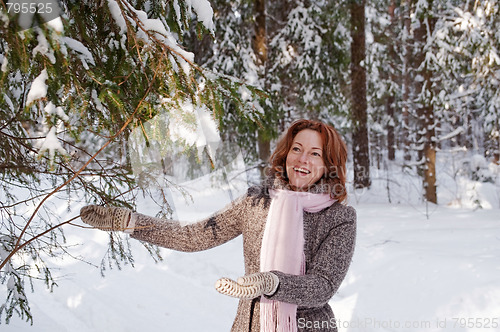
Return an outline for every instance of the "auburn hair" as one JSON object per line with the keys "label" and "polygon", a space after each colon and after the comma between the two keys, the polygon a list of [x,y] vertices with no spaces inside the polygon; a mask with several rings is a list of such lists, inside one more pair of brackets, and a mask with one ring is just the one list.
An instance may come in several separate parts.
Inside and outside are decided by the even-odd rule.
{"label": "auburn hair", "polygon": [[346,176],[347,148],[345,142],[335,129],[330,125],[318,121],[302,119],[294,122],[291,125],[278,141],[276,148],[270,158],[270,167],[267,175],[278,177],[287,182],[288,178],[286,171],[286,158],[292,146],[295,136],[301,131],[305,129],[313,130],[319,133],[322,140],[323,159],[326,167],[324,174],[315,185],[327,185],[328,191],[332,197],[342,203],[347,197],[346,184]]}

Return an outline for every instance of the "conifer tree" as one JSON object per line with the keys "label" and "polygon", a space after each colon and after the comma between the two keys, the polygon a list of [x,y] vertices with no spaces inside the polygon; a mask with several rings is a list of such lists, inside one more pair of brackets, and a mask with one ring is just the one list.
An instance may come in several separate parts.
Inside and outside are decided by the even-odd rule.
{"label": "conifer tree", "polygon": [[[7,322],[15,314],[28,321],[32,320],[26,288],[36,279],[41,278],[50,289],[56,284],[45,258],[66,253],[62,227],[78,217],[74,207],[89,203],[108,204],[133,208],[133,197],[141,190],[139,180],[132,170],[129,139],[133,131],[143,133],[143,140],[151,144],[150,132],[146,131],[147,122],[162,114],[171,120],[166,125],[175,124],[196,130],[200,118],[217,123],[224,117],[223,103],[230,102],[237,117],[256,122],[260,116],[248,100],[258,98],[255,89],[230,76],[217,74],[196,64],[193,54],[185,49],[180,38],[191,28],[191,16],[196,16],[198,34],[213,36],[212,9],[208,1],[151,1],[130,0],[80,1],[61,1],[60,16],[45,22],[42,15],[34,14],[38,21],[32,25],[21,25],[15,8],[2,3],[0,7],[0,151],[1,202],[0,209],[0,281],[6,284],[8,291],[0,308],[0,317]],[[117,265],[134,263],[127,244],[119,235],[110,233],[110,249],[103,263],[103,268],[114,261]],[[56,199],[66,200],[67,208],[76,217],[65,221],[59,220],[57,210],[47,202]],[[184,149],[196,149],[192,142],[184,141]],[[167,212],[169,206],[161,205],[161,210]],[[147,247],[154,255],[155,247]],[[247,99],[241,98],[243,89]],[[163,142],[164,147],[172,142]]]}
{"label": "conifer tree", "polygon": [[253,84],[267,93],[268,97],[265,101],[255,105],[263,115],[262,121],[250,123],[238,120],[234,115],[230,104],[226,104],[223,135],[232,137],[240,142],[248,159],[255,161],[259,164],[267,162],[257,155],[258,134],[266,140],[275,139],[292,120],[303,117],[323,120],[333,124],[344,133],[349,131],[348,81],[349,45],[347,8],[343,2],[289,1],[265,2],[266,62],[259,67],[258,52],[253,46],[256,35],[256,1],[240,1],[213,1],[215,15],[216,37],[211,50],[212,57],[204,58],[205,65],[219,72],[223,71]]}

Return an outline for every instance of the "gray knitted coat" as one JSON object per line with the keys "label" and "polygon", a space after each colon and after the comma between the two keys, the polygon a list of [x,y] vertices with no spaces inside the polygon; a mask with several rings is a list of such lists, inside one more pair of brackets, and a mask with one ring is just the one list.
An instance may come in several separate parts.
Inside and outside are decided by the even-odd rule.
{"label": "gray knitted coat", "polygon": [[[304,212],[304,251],[306,263],[306,274],[299,276],[273,271],[279,278],[279,288],[269,299],[298,304],[297,317],[298,330],[311,332],[324,331],[332,332],[337,330],[335,325],[336,321],[328,302],[337,290],[346,274],[354,251],[356,228],[356,213],[354,208],[337,203],[316,213]],[[286,184],[276,179],[262,186],[251,187],[245,195],[211,217],[193,224],[181,226],[178,222],[150,217],[139,213],[132,213],[136,229],[131,236],[137,239],[175,250],[189,252],[205,250],[222,244],[242,234],[245,265],[245,274],[249,274],[259,272],[261,244],[270,203],[268,188],[283,189]],[[240,300],[235,320],[231,332],[260,332],[259,321],[259,298],[251,300]]]}

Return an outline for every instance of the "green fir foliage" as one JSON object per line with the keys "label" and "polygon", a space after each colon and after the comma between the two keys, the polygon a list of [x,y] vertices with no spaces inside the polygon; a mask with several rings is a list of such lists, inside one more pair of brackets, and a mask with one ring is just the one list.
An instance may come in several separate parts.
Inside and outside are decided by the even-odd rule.
{"label": "green fir foliage", "polygon": [[[199,38],[214,38],[213,31],[201,23],[191,22],[196,13],[187,1],[141,1],[137,0],[81,1],[62,0],[62,15],[56,20],[25,30],[8,13],[3,1],[0,8],[0,186],[2,193],[0,238],[1,256],[0,279],[9,289],[5,302],[0,308],[1,319],[8,323],[14,313],[29,323],[32,319],[25,290],[27,282],[41,278],[50,289],[55,285],[55,280],[43,257],[66,254],[66,245],[60,226],[69,222],[59,220],[54,209],[43,204],[54,195],[67,195],[69,211],[74,200],[133,208],[134,197],[142,189],[131,169],[127,140],[133,130],[139,128],[159,114],[180,114],[188,123],[194,120],[193,110],[204,109],[219,123],[224,116],[224,105],[230,102],[239,121],[257,121],[262,116],[252,105],[251,100],[263,98],[261,92],[230,76],[219,75],[195,63],[194,57],[182,43],[185,32],[195,26]],[[119,237],[110,236],[110,247],[101,267],[134,263],[127,241]],[[147,246],[156,261],[161,259],[157,250]],[[165,200],[159,208],[168,215],[169,207]],[[243,88],[247,93],[245,99],[240,95]],[[182,108],[187,104],[192,106],[187,109]]]}

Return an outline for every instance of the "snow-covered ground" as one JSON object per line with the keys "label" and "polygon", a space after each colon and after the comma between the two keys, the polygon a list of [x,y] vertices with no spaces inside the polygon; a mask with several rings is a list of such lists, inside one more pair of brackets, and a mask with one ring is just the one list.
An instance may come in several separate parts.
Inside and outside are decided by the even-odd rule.
{"label": "snow-covered ground", "polygon": [[[331,301],[340,331],[500,331],[500,210],[498,194],[499,183],[468,182],[462,179],[443,180],[439,188],[440,205],[426,205],[414,198],[419,187],[394,170],[374,174],[373,190],[351,194],[350,203],[358,212],[358,234],[356,251],[348,274],[338,292]],[[229,331],[236,311],[237,300],[218,294],[212,286],[221,275],[235,278],[243,274],[242,241],[238,238],[222,246],[201,253],[184,253],[162,250],[164,261],[155,264],[139,242],[131,239],[135,260],[135,268],[127,265],[119,269],[107,270],[103,279],[98,266],[107,249],[107,232],[65,226],[68,242],[80,244],[72,249],[72,255],[85,257],[92,265],[74,259],[52,260],[59,286],[51,293],[41,284],[35,284],[35,292],[28,295],[35,321],[32,327],[15,316],[9,325],[1,324],[0,329],[5,332],[20,331],[107,331]],[[229,202],[227,191],[201,190],[199,181],[191,189],[196,189],[195,204],[185,205],[180,198],[176,200],[176,211],[180,220],[194,221],[205,217]],[[148,202],[138,203],[140,212],[148,213]],[[243,185],[233,190],[234,195],[246,189]]]}

